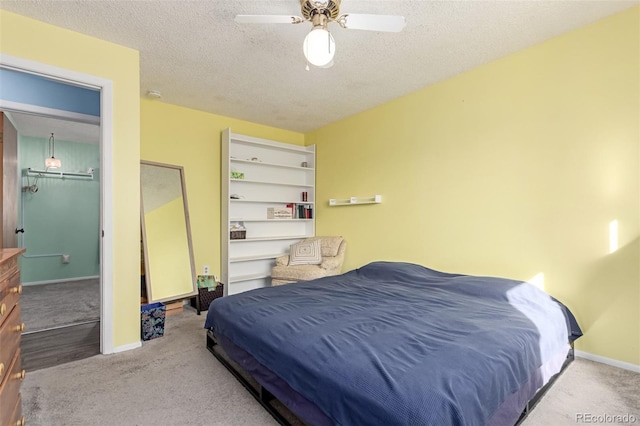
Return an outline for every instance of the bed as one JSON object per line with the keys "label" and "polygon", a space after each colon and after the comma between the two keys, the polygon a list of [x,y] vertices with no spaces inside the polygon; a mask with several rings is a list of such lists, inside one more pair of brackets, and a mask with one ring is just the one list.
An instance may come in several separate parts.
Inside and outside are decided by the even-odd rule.
{"label": "bed", "polygon": [[582,334],[571,312],[561,303],[531,284],[503,278],[444,273],[415,264],[399,262],[374,262],[341,275],[276,287],[264,288],[217,299],[210,305],[205,323],[208,349],[249,387],[237,367],[259,384],[251,393],[282,423],[288,423],[267,401],[273,396],[305,423],[316,425],[513,425],[522,419],[553,380],[573,358],[573,341]]}

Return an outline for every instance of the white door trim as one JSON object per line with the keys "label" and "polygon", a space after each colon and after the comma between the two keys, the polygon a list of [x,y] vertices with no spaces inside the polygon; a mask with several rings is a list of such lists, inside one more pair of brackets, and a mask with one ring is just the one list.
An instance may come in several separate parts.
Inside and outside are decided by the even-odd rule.
{"label": "white door trim", "polygon": [[100,319],[100,339],[101,353],[108,354],[114,352],[113,331],[113,254],[114,247],[113,238],[113,143],[112,139],[113,131],[113,89],[111,80],[106,79],[5,54],[0,54],[0,67],[41,75],[67,84],[101,90],[101,110],[100,173],[100,220],[102,236],[100,247],[101,298]]}

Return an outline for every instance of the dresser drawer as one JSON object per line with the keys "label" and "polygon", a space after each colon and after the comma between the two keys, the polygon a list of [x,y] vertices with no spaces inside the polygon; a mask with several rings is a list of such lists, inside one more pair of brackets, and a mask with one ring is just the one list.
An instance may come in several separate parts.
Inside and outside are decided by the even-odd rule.
{"label": "dresser drawer", "polygon": [[0,382],[1,384],[8,372],[15,354],[18,352],[20,344],[23,325],[20,320],[20,305],[18,304],[12,309],[7,318],[0,327],[0,370],[3,370],[0,374]]}
{"label": "dresser drawer", "polygon": [[[25,418],[22,414],[21,398],[21,394],[17,394],[17,400],[14,407],[10,417],[7,418],[7,426],[25,426]],[[0,426],[4,426],[6,425],[1,423],[5,419],[0,418]]]}
{"label": "dresser drawer", "polygon": [[13,272],[18,270],[18,256],[14,256],[2,263],[0,263],[0,282],[10,276]]}
{"label": "dresser drawer", "polygon": [[20,283],[20,275],[19,271],[15,271],[11,276],[5,278],[4,280],[0,281],[0,326],[2,325],[15,305],[16,305],[22,292],[22,287]]}
{"label": "dresser drawer", "polygon": [[0,419],[10,418],[15,408],[16,402],[19,398],[21,383],[25,376],[25,372],[21,368],[21,364],[20,349],[15,354],[8,372],[0,385]]}

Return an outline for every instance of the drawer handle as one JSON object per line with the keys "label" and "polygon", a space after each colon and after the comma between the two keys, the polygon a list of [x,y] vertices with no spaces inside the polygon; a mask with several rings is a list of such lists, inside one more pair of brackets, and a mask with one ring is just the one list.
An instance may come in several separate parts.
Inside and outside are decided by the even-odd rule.
{"label": "drawer handle", "polygon": [[18,332],[23,332],[25,329],[25,324],[23,323],[19,324],[21,325],[17,325],[12,328],[13,331]]}
{"label": "drawer handle", "polygon": [[2,303],[0,306],[0,315],[5,315],[6,311],[7,307],[6,309],[6,304]]}
{"label": "drawer handle", "polygon": [[1,377],[4,373],[5,366],[4,363],[0,363],[0,375]]}
{"label": "drawer handle", "polygon": [[13,379],[22,380],[25,378],[26,374],[26,370],[23,369],[23,370],[17,373],[14,373],[12,376]]}
{"label": "drawer handle", "polygon": [[19,285],[10,289],[10,293],[22,294],[23,289],[21,284]]}
{"label": "drawer handle", "polygon": [[14,424],[17,426],[25,426],[25,418],[24,416]]}

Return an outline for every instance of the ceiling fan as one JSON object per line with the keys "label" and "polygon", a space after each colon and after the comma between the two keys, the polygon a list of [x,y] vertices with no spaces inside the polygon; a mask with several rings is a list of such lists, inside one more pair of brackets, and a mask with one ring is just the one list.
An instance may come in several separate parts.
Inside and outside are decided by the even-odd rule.
{"label": "ceiling fan", "polygon": [[391,32],[400,32],[406,24],[404,16],[340,13],[341,0],[299,0],[301,5],[301,16],[279,15],[236,15],[235,22],[243,24],[266,23],[276,23],[297,24],[310,21],[313,27],[303,41],[303,52],[308,62],[318,67],[329,68],[333,63],[333,57],[335,53],[335,40],[327,28],[329,23],[335,22],[345,29],[352,29]]}

